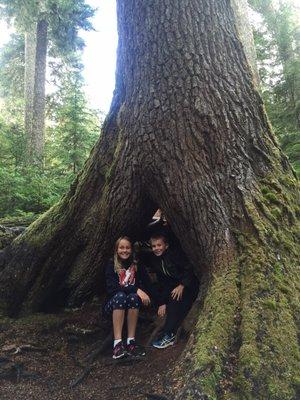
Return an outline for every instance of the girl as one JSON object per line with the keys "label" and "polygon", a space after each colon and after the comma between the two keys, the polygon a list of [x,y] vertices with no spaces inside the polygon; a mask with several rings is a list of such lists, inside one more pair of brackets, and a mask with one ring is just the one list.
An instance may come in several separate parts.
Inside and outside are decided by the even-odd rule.
{"label": "girl", "polygon": [[[146,306],[150,304],[150,299],[148,295],[144,290],[146,286],[149,291],[151,283],[146,271],[142,266],[137,266],[137,264],[133,259],[133,254],[131,240],[125,236],[120,238],[116,241],[113,261],[109,262],[105,269],[106,284],[108,295],[108,299],[104,307],[105,314],[112,314],[114,339],[113,352],[113,359],[125,357],[128,353],[135,356],[140,355],[145,355],[145,351],[135,342],[135,333],[137,324],[139,309],[142,304]],[[127,309],[127,336],[126,349],[123,344],[122,339],[122,330],[125,318],[125,313]]]}

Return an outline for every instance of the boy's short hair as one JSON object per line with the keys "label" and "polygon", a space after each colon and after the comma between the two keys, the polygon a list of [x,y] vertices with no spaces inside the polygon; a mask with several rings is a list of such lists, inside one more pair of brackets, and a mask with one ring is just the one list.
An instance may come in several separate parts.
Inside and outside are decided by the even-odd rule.
{"label": "boy's short hair", "polygon": [[157,240],[161,239],[166,243],[164,244],[168,244],[168,240],[166,236],[166,235],[159,233],[155,234],[153,234],[150,238],[150,242],[151,244],[152,240]]}

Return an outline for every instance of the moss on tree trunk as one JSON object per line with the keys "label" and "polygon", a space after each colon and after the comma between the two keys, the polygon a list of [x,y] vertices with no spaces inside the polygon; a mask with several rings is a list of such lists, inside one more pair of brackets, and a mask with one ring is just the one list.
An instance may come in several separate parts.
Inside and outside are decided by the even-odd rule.
{"label": "moss on tree trunk", "polygon": [[181,370],[189,371],[176,394],[178,399],[269,399],[293,399],[296,395],[296,365],[299,360],[296,344],[297,301],[296,274],[296,196],[297,190],[292,170],[277,144],[266,117],[261,100],[252,81],[252,76],[236,31],[233,11],[226,0],[150,1],[139,3],[132,0],[118,0],[119,43],[116,88],[110,112],[98,142],[84,168],[65,197],[34,224],[6,250],[1,259],[0,294],[2,311],[9,314],[48,309],[53,302],[76,304],[94,295],[103,285],[101,269],[117,237],[124,233],[137,237],[158,205],[162,208],[170,224],[206,287],[206,294],[196,327],[181,363]]}

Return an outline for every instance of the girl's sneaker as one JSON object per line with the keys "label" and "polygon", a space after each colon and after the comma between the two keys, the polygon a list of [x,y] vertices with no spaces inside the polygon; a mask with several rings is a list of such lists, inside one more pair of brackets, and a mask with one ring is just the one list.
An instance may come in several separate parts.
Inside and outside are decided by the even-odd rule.
{"label": "girl's sneaker", "polygon": [[126,349],[129,356],[138,357],[147,355],[146,354],[145,349],[141,346],[137,344],[135,340],[131,340],[129,344],[127,345],[127,349]]}
{"label": "girl's sneaker", "polygon": [[152,346],[153,346],[160,349],[168,347],[173,345],[175,342],[176,337],[175,334],[171,333],[165,333],[163,336],[152,342]]}
{"label": "girl's sneaker", "polygon": [[122,340],[121,342],[117,343],[115,347],[113,349],[113,359],[117,359],[122,358],[126,356],[126,354]]}

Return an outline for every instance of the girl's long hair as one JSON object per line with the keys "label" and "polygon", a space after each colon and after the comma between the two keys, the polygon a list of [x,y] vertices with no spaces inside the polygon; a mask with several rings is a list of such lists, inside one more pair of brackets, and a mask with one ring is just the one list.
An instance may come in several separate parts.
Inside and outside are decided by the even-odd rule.
{"label": "girl's long hair", "polygon": [[[132,251],[133,252],[133,246],[133,245],[130,238],[126,236],[121,236],[123,237],[118,238],[115,244],[114,253],[114,271],[118,274],[119,274],[121,269],[123,268],[120,260],[117,253],[118,247],[121,240],[125,240],[129,242],[131,246]],[[133,253],[131,253],[130,259],[134,260],[133,259]]]}

